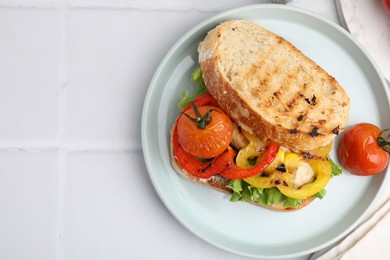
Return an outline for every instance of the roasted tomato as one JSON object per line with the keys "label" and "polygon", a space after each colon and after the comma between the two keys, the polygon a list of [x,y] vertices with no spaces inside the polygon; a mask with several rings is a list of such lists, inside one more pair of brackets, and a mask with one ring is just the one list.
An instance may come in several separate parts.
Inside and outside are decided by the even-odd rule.
{"label": "roasted tomato", "polygon": [[357,175],[373,175],[382,172],[388,164],[389,160],[389,142],[388,140],[389,136],[385,136],[377,126],[369,123],[361,123],[353,126],[346,130],[340,141],[337,151],[340,162],[350,173]]}
{"label": "roasted tomato", "polygon": [[232,139],[233,129],[233,124],[229,117],[218,107],[209,105],[196,107],[193,103],[192,108],[188,109],[179,119],[177,127],[178,133],[178,141],[183,150],[195,157],[206,159],[216,157],[227,149]]}

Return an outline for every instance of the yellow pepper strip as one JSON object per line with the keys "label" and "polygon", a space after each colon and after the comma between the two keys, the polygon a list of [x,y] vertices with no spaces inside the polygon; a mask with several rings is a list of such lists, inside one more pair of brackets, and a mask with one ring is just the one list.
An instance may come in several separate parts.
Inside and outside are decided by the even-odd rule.
{"label": "yellow pepper strip", "polygon": [[[244,148],[239,151],[236,158],[236,165],[242,168],[249,168],[253,166],[253,165],[250,164],[249,160],[253,158],[259,157],[261,153],[255,144],[251,142]],[[259,158],[256,159],[259,160]]]}
{"label": "yellow pepper strip", "polygon": [[257,137],[243,130],[242,131],[243,135],[247,138],[249,142],[254,144],[254,145],[260,149],[262,148],[266,148],[264,147],[268,146]]}
{"label": "yellow pepper strip", "polygon": [[257,163],[261,161],[262,160],[265,153],[265,151],[266,145],[258,138],[244,131],[243,132],[244,136],[248,139],[249,143],[247,146],[239,151],[236,158],[236,165],[242,168],[249,168],[253,166],[249,162],[250,159],[258,157],[257,158]]}
{"label": "yellow pepper strip", "polygon": [[309,197],[315,194],[323,189],[328,183],[332,173],[331,165],[327,159],[317,158],[312,159],[304,160],[309,163],[316,175],[316,177],[314,181],[310,183],[304,185],[298,188],[295,188],[289,185],[287,186],[281,185],[277,186],[281,193],[289,197],[294,198],[299,198],[297,199]]}
{"label": "yellow pepper strip", "polygon": [[279,149],[276,157],[272,163],[266,168],[263,171],[263,173],[249,178],[245,178],[244,181],[245,181],[253,186],[261,188],[266,188],[275,187],[277,183],[289,182],[289,175],[285,174],[285,172],[281,172],[275,169],[279,166],[284,163],[285,156],[285,152],[283,150]]}
{"label": "yellow pepper strip", "polygon": [[265,188],[278,187],[279,185],[283,185],[283,184],[291,181],[289,179],[290,175],[286,174],[283,172],[278,171],[274,171],[273,173],[268,176],[257,175],[249,178],[246,178],[243,180],[253,186],[260,188]]}
{"label": "yellow pepper strip", "polygon": [[319,157],[326,158],[330,152],[332,148],[332,142],[327,145],[322,147],[320,147],[314,150],[309,152],[309,154],[315,157]]}

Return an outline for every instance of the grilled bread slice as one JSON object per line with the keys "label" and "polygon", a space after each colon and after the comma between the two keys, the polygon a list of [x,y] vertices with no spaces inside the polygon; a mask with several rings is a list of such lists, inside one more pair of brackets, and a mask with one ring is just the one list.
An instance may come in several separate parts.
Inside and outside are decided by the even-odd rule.
{"label": "grilled bread slice", "polygon": [[278,144],[297,152],[307,152],[330,143],[337,134],[344,130],[348,119],[350,100],[346,93],[339,83],[323,69],[289,42],[283,38],[253,22],[238,20],[223,22],[208,33],[206,37],[198,46],[199,61],[205,83],[209,91],[233,120],[245,130],[258,137],[265,142]]}

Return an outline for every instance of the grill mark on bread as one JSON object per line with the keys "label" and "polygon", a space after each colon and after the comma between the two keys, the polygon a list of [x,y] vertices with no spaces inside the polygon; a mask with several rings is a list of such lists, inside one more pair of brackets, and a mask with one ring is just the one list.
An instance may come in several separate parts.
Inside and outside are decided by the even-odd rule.
{"label": "grill mark on bread", "polygon": [[[268,88],[268,84],[272,81],[273,77],[278,73],[279,67],[277,66],[271,67],[268,61],[271,56],[274,55],[274,52],[276,48],[271,48],[266,54],[262,54],[262,59],[261,59],[256,63],[251,65],[250,69],[246,72],[245,77],[246,78],[252,80],[254,78],[259,81],[258,82],[258,86],[257,87],[252,89],[251,91],[251,95],[256,98],[260,97],[260,94],[264,94],[265,92],[264,90]],[[259,80],[258,75],[263,72],[265,76],[260,79]],[[263,106],[259,102],[257,105],[259,108]]]}
{"label": "grill mark on bread", "polygon": [[[297,110],[301,110],[302,105],[304,105],[306,104],[302,103],[302,97],[304,97],[304,94],[301,92],[306,90],[307,83],[304,83],[302,89],[298,92],[292,93],[286,92],[287,99],[286,102],[288,109],[289,112],[293,112]],[[294,86],[290,86],[291,89]]]}
{"label": "grill mark on bread", "polygon": [[[297,77],[296,71],[286,74],[281,69],[288,62],[283,58],[280,62],[275,65],[268,70],[272,73],[267,74],[263,81],[269,83],[275,78],[281,78],[281,84],[276,87],[272,91],[264,92],[269,94],[265,107],[270,107],[274,106],[274,107],[278,108],[281,113],[288,112],[292,109],[294,101],[289,99],[288,94],[285,90],[292,89],[292,83]],[[264,87],[268,89],[271,87],[263,84]]]}
{"label": "grill mark on bread", "polygon": [[[291,125],[289,133],[292,134],[297,134],[299,131],[310,135],[311,131],[305,131],[305,129],[299,126],[306,123],[301,121],[303,121],[304,117],[310,110],[311,100],[307,98],[306,97],[309,84],[306,82],[303,83],[301,88],[297,91],[292,93],[290,90],[294,88],[293,83],[298,80],[298,74],[301,70],[301,66],[297,66],[293,73],[288,74],[283,82],[283,85],[278,89],[281,89],[273,94],[278,100],[280,104],[283,104],[284,108],[284,112],[294,115],[295,120],[291,119]],[[312,100],[316,101],[314,94]]]}

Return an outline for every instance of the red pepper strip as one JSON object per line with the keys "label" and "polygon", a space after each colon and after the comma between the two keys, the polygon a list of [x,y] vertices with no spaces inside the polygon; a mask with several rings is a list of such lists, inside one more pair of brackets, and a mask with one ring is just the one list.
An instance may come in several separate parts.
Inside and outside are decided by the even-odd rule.
{"label": "red pepper strip", "polygon": [[[177,123],[183,114],[181,114],[176,121],[174,130],[172,138],[174,153],[176,158],[184,170],[198,178],[209,178],[219,173],[225,169],[228,164],[229,160],[229,155],[227,150],[210,161],[206,162],[202,162],[186,152],[184,150],[180,145],[178,141],[178,136]],[[192,102],[197,106],[210,105],[218,106],[216,101],[209,92],[205,94],[200,96]],[[182,110],[184,112],[191,108],[191,104]]]}
{"label": "red pepper strip", "polygon": [[228,147],[229,153],[229,165],[219,174],[222,176],[229,179],[242,179],[251,177],[257,175],[269,165],[271,164],[276,157],[279,149],[279,145],[275,144],[270,144],[264,156],[263,160],[256,165],[250,168],[243,168],[239,167],[235,164],[234,159],[236,152],[232,148]]}
{"label": "red pepper strip", "polygon": [[208,162],[202,162],[186,152],[184,150],[180,145],[178,141],[177,125],[176,123],[174,130],[173,136],[172,138],[174,153],[177,160],[185,171],[193,175],[198,178],[209,178],[221,172],[225,169],[229,162],[229,156],[228,149],[224,152],[216,157],[212,160]]}

